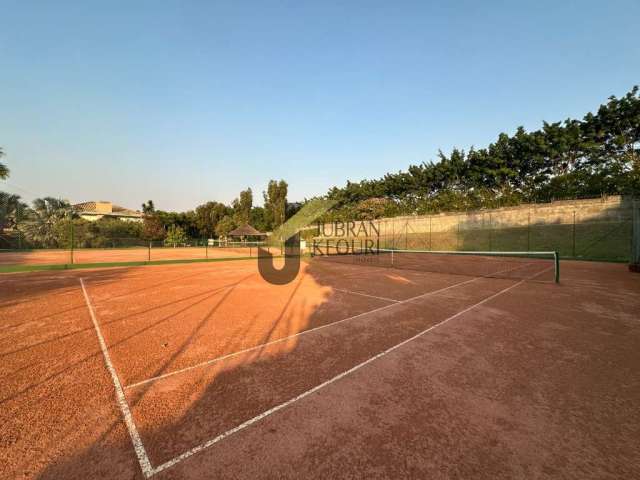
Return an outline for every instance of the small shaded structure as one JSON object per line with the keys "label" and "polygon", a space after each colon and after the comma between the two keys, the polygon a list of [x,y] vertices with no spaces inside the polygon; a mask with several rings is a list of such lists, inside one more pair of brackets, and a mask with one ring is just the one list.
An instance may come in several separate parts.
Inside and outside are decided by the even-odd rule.
{"label": "small shaded structure", "polygon": [[257,230],[249,224],[245,224],[229,232],[228,236],[234,238],[240,238],[241,242],[247,239],[247,237],[255,237],[259,239],[266,237],[266,234],[261,232]]}

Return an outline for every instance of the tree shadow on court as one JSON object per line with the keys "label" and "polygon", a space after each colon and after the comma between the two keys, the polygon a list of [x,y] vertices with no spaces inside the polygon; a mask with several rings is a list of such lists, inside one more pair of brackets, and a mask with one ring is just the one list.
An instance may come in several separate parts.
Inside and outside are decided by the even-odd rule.
{"label": "tree shadow on court", "polygon": [[[131,443],[121,418],[120,412],[116,411],[115,417],[95,431],[90,446],[63,459],[49,464],[47,468],[38,475],[39,478],[82,478],[93,477],[126,478],[142,478],[142,473],[131,448]],[[208,290],[197,295],[189,296],[182,300],[187,302],[181,311],[185,312],[202,302],[209,307],[197,324],[193,327],[188,338],[154,373],[160,375],[172,364],[176,357],[182,354],[189,344],[216,314],[238,285],[248,278],[243,277],[236,283]],[[62,369],[33,383],[29,387],[2,399],[3,403],[14,401],[47,383],[54,382],[61,376],[82,375],[83,366],[90,362],[103,363],[100,350],[93,349],[90,353],[68,364]],[[266,343],[272,336],[278,322],[288,322],[289,318],[285,313],[298,288],[294,288],[285,301],[280,314],[269,327],[257,343]],[[153,327],[169,320],[171,316],[166,316],[120,340],[117,344],[109,344],[110,350],[135,335],[141,335]],[[249,335],[253,328],[252,323],[258,317],[254,316],[242,328],[240,336]],[[154,429],[150,431],[144,430],[140,433],[147,438],[163,435],[164,431]],[[105,281],[116,280],[115,276],[102,274],[91,281]],[[152,384],[139,389],[136,397],[143,398],[146,391]],[[113,392],[109,391],[103,401],[113,402]],[[74,429],[72,421],[66,432],[71,435]],[[131,408],[135,409],[137,399],[130,399]],[[144,313],[150,310],[141,308],[136,313]],[[154,285],[146,286],[149,291],[153,291]],[[195,406],[193,411],[200,412],[199,406]],[[49,341],[55,346],[55,338]],[[162,281],[154,286],[160,286]],[[112,321],[121,320],[120,317]],[[229,340],[230,345],[235,342]],[[188,416],[185,422],[192,417]]]}
{"label": "tree shadow on court", "polygon": [[[277,295],[278,309],[268,321],[256,313],[247,318],[233,330],[234,338],[220,338],[226,357],[169,377],[142,384],[127,391],[126,395],[144,445],[154,468],[187,451],[328,380],[333,374],[350,369],[358,358],[367,358],[385,348],[395,338],[381,338],[360,329],[361,336],[346,345],[343,338],[338,346],[328,326],[355,313],[372,309],[386,303],[362,297],[360,307],[352,312],[332,288],[335,284],[336,270],[319,265],[305,264],[306,271],[287,287],[263,286]],[[118,415],[103,427],[93,440],[91,446],[80,449],[65,459],[49,465],[37,478],[47,479],[96,477],[107,473],[110,478],[141,478],[142,474],[122,420]],[[233,309],[241,311],[246,308],[235,294],[238,287],[249,278],[244,276],[235,284],[229,285],[217,295],[193,296],[180,312],[186,314],[196,305],[207,306],[184,339],[151,374],[149,378],[170,374],[172,366],[198,338],[199,334],[219,321],[229,321],[219,315],[222,306],[231,301]],[[140,335],[171,318],[164,317],[132,334]],[[122,462],[125,471],[110,471],[113,462]],[[114,404],[112,388],[103,400]],[[164,388],[172,382],[178,382],[180,388]],[[241,339],[251,339],[251,344],[242,345]],[[119,344],[109,344],[110,351]]]}

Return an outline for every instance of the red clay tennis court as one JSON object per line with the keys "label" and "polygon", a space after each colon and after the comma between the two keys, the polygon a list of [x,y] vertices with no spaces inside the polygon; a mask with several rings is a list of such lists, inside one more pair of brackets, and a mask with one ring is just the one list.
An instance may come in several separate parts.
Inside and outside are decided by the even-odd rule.
{"label": "red clay tennis court", "polygon": [[640,408],[640,279],[623,265],[588,262],[563,262],[560,283],[554,283],[553,263],[525,261],[504,266],[502,275],[488,275],[467,265],[455,272],[413,270],[409,265],[365,265],[314,260],[306,261],[293,283],[276,287],[260,277],[255,260],[2,275],[0,279],[0,343],[2,387],[0,421],[3,478],[325,478],[637,478],[640,474]]}

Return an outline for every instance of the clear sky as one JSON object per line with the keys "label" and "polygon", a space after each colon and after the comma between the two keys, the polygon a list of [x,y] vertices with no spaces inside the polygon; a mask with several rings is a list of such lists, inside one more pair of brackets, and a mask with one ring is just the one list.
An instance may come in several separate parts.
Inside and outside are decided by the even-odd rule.
{"label": "clear sky", "polygon": [[325,193],[330,186],[371,178],[434,158],[439,148],[449,152],[452,147],[486,146],[502,131],[513,132],[519,124],[528,129],[540,128],[542,120],[556,121],[593,111],[611,95],[621,96],[640,82],[639,1],[371,1],[150,1],[0,1],[0,143],[12,172],[9,184],[0,182],[0,189],[21,194],[26,199],[48,195],[79,201],[106,199],[134,209],[149,198],[161,209],[186,211],[207,200],[230,202],[242,188],[251,187],[257,204],[270,178],[288,180],[290,201]]}

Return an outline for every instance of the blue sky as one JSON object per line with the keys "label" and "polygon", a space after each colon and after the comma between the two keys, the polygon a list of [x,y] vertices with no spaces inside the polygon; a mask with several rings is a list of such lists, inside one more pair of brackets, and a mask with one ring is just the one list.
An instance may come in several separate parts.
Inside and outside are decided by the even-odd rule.
{"label": "blue sky", "polygon": [[230,202],[242,188],[251,187],[257,204],[269,178],[288,180],[290,201],[325,193],[332,186],[374,177],[434,158],[439,148],[449,152],[452,147],[486,146],[502,131],[513,132],[519,125],[536,130],[543,120],[555,121],[585,115],[612,95],[621,96],[640,82],[640,46],[637,29],[640,7],[639,1],[510,2],[506,1],[397,2],[357,1],[166,2],[37,2],[0,0],[0,142],[13,175],[0,189],[21,194],[26,199],[49,194],[78,202],[104,198],[135,209],[150,198],[162,209],[187,210],[207,200]]}

